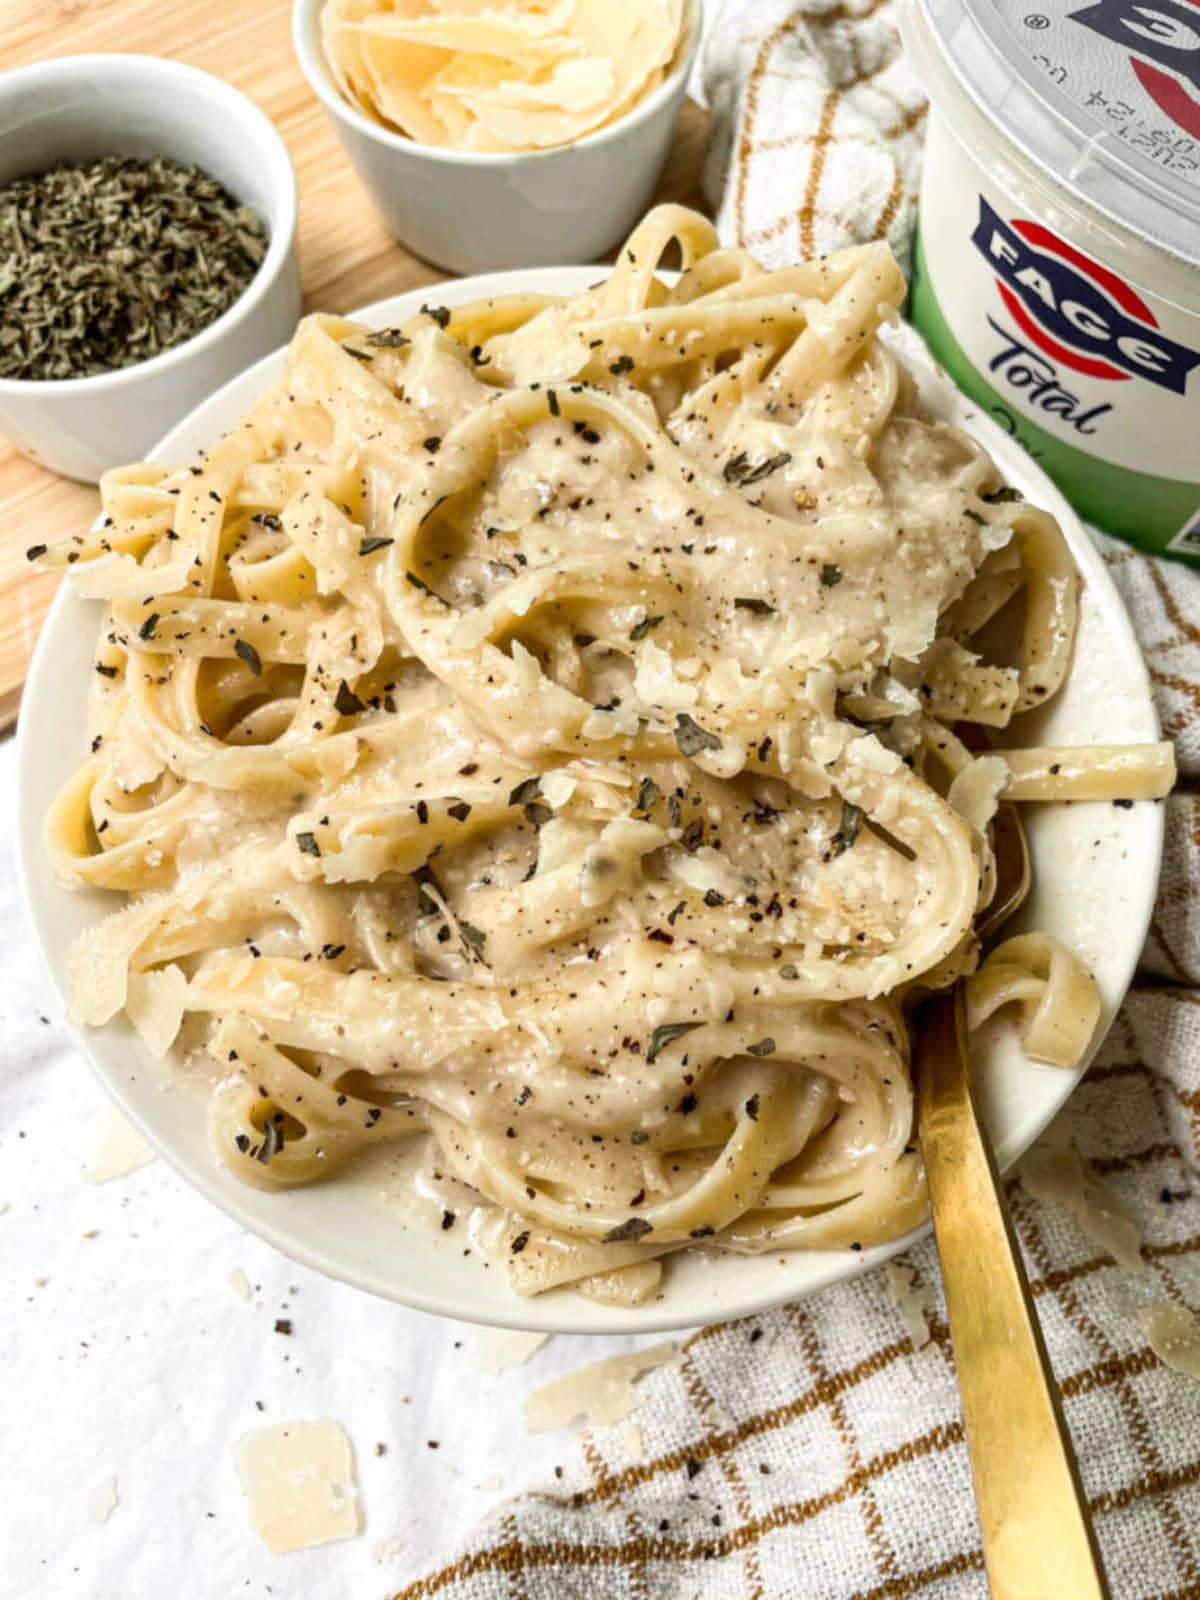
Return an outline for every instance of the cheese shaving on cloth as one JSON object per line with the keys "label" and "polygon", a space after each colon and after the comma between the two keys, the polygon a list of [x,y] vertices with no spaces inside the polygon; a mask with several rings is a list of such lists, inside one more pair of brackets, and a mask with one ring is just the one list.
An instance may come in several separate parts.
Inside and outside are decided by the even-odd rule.
{"label": "cheese shaving on cloth", "polygon": [[[1162,795],[1173,774],[1170,747],[1019,749],[1020,714],[1053,698],[1070,664],[1078,578],[1055,520],[1016,497],[975,442],[918,412],[911,384],[876,334],[906,289],[887,247],[872,245],[768,273],[693,213],[667,206],[646,217],[606,281],[569,302],[524,295],[437,308],[375,331],[321,315],[299,326],[283,378],[196,468],[146,465],[106,475],[104,525],[49,549],[41,564],[77,574],[112,552],[145,568],[140,596],[122,579],[99,624],[87,751],[47,818],[47,847],[64,878],[125,902],[84,936],[71,961],[74,1020],[94,1027],[128,1011],[153,1053],[205,1046],[213,1060],[210,1131],[217,1154],[246,1182],[277,1190],[330,1178],[379,1151],[425,1194],[445,1192],[442,1228],[469,1206],[491,1212],[472,1236],[503,1262],[519,1294],[570,1284],[610,1305],[659,1295],[673,1252],[849,1248],[904,1234],[926,1209],[913,1123],[906,997],[976,968],[973,917],[992,895],[995,803]],[[1034,1056],[1069,1067],[1086,1051],[1099,1009],[1091,975],[1053,940],[1030,933],[1004,943],[971,980],[972,1015],[1021,1029]],[[1024,622],[1012,659],[991,660],[977,634],[1011,600]],[[669,247],[683,256],[678,282],[655,271]],[[153,574],[181,563],[187,577],[163,591]]]}
{"label": "cheese shaving on cloth", "polygon": [[325,55],[344,98],[367,116],[421,143],[478,152],[533,151],[568,144],[617,120],[657,88],[669,71],[681,38],[684,0],[497,0],[486,8],[461,0],[327,0],[320,17]]}
{"label": "cheese shaving on cloth", "polygon": [[592,1425],[609,1425],[624,1420],[639,1404],[635,1383],[643,1374],[674,1359],[678,1348],[672,1343],[664,1343],[647,1349],[634,1351],[577,1369],[533,1391],[526,1396],[523,1407],[526,1430],[532,1434],[567,1425],[578,1417]]}
{"label": "cheese shaving on cloth", "polygon": [[287,1422],[246,1433],[232,1447],[236,1472],[247,1503],[250,1524],[275,1556],[349,1537],[359,1532],[359,1510],[350,1442],[336,1420]]}

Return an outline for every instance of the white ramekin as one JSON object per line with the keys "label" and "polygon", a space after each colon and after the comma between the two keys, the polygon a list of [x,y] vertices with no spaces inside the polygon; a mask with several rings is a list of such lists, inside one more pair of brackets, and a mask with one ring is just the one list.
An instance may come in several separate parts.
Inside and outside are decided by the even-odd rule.
{"label": "white ramekin", "polygon": [[442,268],[459,273],[596,260],[630,230],[649,204],[666,158],[700,37],[701,0],[686,0],[684,35],[671,70],[655,90],[620,120],[571,144],[543,151],[515,154],[471,153],[428,146],[394,133],[366,116],[343,97],[326,62],[320,32],[321,0],[293,0],[293,39],[302,70],[325,108],[346,151],[390,231],[412,251]]}
{"label": "white ramekin", "polygon": [[111,154],[142,157],[162,155],[201,167],[264,219],[270,236],[267,254],[245,293],[219,318],[188,341],[136,365],[85,378],[41,381],[0,379],[0,430],[19,450],[46,467],[73,478],[94,482],[106,468],[143,457],[164,432],[237,372],[290,339],[300,312],[300,284],[296,242],[297,193],[293,170],[284,143],[267,117],[239,91],[207,73],[170,61],[134,54],[70,56],[0,75],[0,182],[65,161],[85,161]]}

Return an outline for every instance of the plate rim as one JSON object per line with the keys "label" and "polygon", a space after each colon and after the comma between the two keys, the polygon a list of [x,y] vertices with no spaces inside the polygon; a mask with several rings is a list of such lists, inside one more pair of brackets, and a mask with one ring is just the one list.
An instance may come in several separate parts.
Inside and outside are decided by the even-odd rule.
{"label": "plate rim", "polygon": [[[90,1045],[114,1024],[84,1033],[63,1017],[74,1048],[126,1118],[178,1176],[231,1219],[287,1257],[319,1273],[391,1303],[460,1321],[547,1333],[619,1334],[668,1332],[753,1315],[859,1277],[912,1246],[931,1231],[928,1221],[901,1237],[856,1253],[820,1252],[824,1265],[813,1270],[814,1252],[790,1252],[787,1258],[811,1263],[804,1283],[784,1271],[778,1290],[740,1295],[718,1309],[673,1310],[671,1291],[641,1308],[600,1307],[578,1296],[512,1296],[512,1311],[478,1311],[462,1293],[457,1300],[415,1282],[397,1283],[333,1256],[256,1205],[255,1200],[287,1198],[243,1185],[227,1189],[219,1163],[201,1167],[158,1131],[126,1091],[120,1073],[103,1064]],[[956,413],[955,425],[982,444],[1002,468],[1015,457],[1038,484],[1038,504],[1056,516],[1086,583],[1095,585],[1108,613],[1115,612],[1132,645],[1139,678],[1129,691],[1148,710],[1155,736],[1162,737],[1148,669],[1126,605],[1086,527],[1036,461],[1024,455],[1017,441],[952,384],[907,324],[899,340],[889,343],[894,355]],[[41,680],[51,674],[51,638],[71,604],[101,605],[81,600],[64,578],[46,614],[30,664],[16,732],[16,860],[19,891],[43,968],[66,1013],[67,984],[50,959],[39,904],[31,883],[41,854],[44,815],[30,815],[35,709],[46,693]],[[601,265],[526,268],[453,279],[374,300],[338,317],[378,327],[412,314],[429,302],[455,304],[513,293],[577,294],[594,282]],[[1146,836],[1141,845],[1154,871],[1143,874],[1135,924],[1139,936],[1109,1017],[1077,1069],[1061,1069],[1062,1091],[1031,1133],[1001,1152],[1002,1170],[1012,1166],[1063,1109],[1102,1044],[1131,984],[1155,903],[1165,837],[1165,807],[1154,803],[1134,809]],[[146,460],[182,459],[181,443],[203,435],[209,447],[222,434],[198,421],[242,387],[262,389],[281,372],[289,346],[283,346],[241,370],[167,431]]]}

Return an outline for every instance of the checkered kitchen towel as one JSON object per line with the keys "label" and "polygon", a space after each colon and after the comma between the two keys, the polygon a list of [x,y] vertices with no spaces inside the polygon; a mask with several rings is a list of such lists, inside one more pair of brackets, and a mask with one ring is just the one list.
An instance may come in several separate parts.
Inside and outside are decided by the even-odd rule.
{"label": "checkered kitchen towel", "polygon": [[[883,1271],[760,1318],[702,1330],[685,1344],[680,1361],[643,1379],[639,1453],[623,1427],[585,1431],[559,1481],[509,1502],[456,1557],[401,1590],[395,1600],[441,1595],[448,1600],[685,1600],[793,1600],[967,1600],[986,1591],[936,1256],[927,1242],[907,1257],[910,1310],[903,1316]],[[1064,1209],[1042,1203],[1019,1181],[1009,1186],[1014,1213],[1116,1600],[1200,1598],[1200,1384],[1162,1366],[1146,1342],[1138,1311],[1154,1302],[1200,1305],[1200,577],[1101,541],[1149,659],[1165,732],[1177,741],[1182,784],[1167,804],[1168,838],[1162,889],[1137,982],[1097,1062],[1071,1103],[1077,1142],[1093,1173],[1135,1217],[1144,1242],[1142,1276],[1117,1266]],[[708,184],[722,237],[775,264],[882,234],[903,254],[911,229],[924,104],[905,68],[887,6],[878,0],[799,5],[782,0],[732,0],[716,20],[705,73],[714,126]]]}

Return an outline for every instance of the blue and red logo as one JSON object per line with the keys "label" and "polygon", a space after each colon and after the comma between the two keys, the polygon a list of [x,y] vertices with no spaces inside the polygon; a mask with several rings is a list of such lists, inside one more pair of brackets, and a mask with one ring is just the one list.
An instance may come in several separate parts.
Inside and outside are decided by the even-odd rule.
{"label": "blue and red logo", "polygon": [[1127,283],[1037,222],[1018,218],[1007,224],[981,196],[979,221],[971,240],[996,273],[997,289],[1010,316],[1033,345],[1056,362],[1095,379],[1124,381],[1137,376],[1182,396],[1186,391],[1189,375],[1200,363],[1200,355],[1163,335],[1148,305]]}
{"label": "blue and red logo", "polygon": [[1200,0],[1100,0],[1068,17],[1130,51],[1130,66],[1147,94],[1178,127],[1200,139]]}

